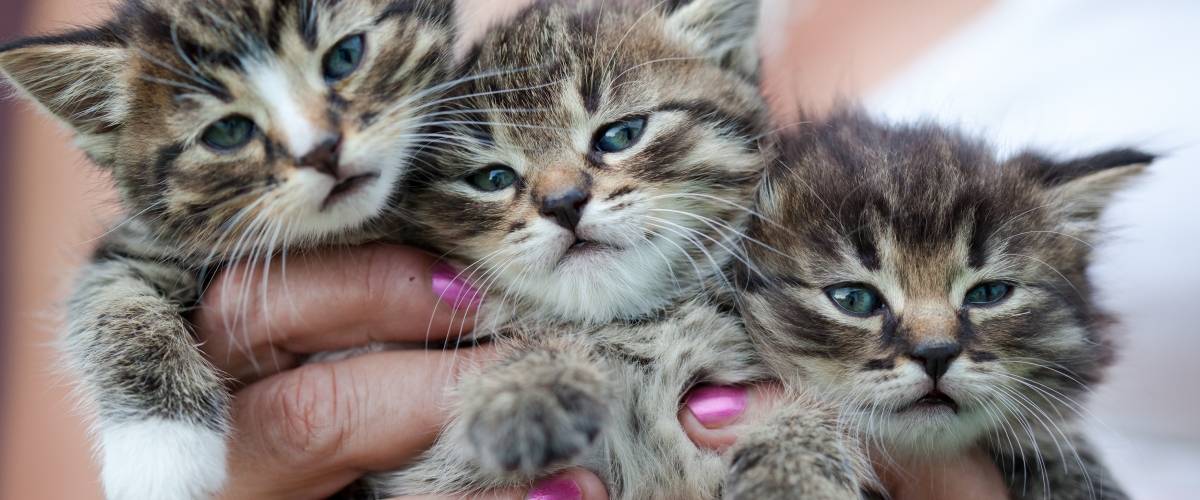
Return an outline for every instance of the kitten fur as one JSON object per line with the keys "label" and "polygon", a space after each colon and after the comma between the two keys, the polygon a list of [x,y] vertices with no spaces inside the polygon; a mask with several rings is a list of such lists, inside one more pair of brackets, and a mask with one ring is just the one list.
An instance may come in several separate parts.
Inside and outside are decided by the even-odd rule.
{"label": "kitten fur", "polygon": [[[722,283],[722,269],[741,252],[739,241],[766,156],[760,145],[767,112],[758,90],[756,45],[757,0],[701,0],[666,2],[640,1],[539,2],[485,36],[465,66],[469,80],[452,94],[461,116],[450,119],[437,146],[439,165],[415,175],[410,206],[427,228],[417,232],[467,265],[464,274],[488,291],[490,312],[511,321],[496,337],[506,358],[494,366],[478,367],[460,382],[455,412],[447,431],[420,463],[395,474],[372,478],[377,495],[464,494],[497,487],[521,485],[567,466],[584,466],[602,475],[613,499],[717,498],[728,467],[718,454],[697,449],[681,430],[676,417],[686,392],[697,383],[744,383],[764,376],[739,320],[704,299],[703,282]],[[854,460],[845,457],[832,415],[805,408],[792,422],[807,426],[814,462],[834,464],[817,477],[795,476],[804,483],[831,493],[813,498],[858,498]],[[627,149],[611,153],[597,147],[609,124],[645,118],[645,133]],[[503,189],[488,191],[471,187],[472,176],[499,168],[512,170],[518,181]],[[565,217],[552,205],[572,191],[577,212]]]}
{"label": "kitten fur", "polygon": [[[743,315],[761,353],[774,372],[843,410],[843,426],[889,454],[913,457],[949,455],[976,444],[986,448],[1004,473],[1014,499],[1122,499],[1126,496],[1075,424],[1083,400],[1114,359],[1114,341],[1106,327],[1110,319],[1096,307],[1087,271],[1093,245],[1100,235],[1099,216],[1114,194],[1144,170],[1154,157],[1135,150],[1116,150],[1069,161],[1058,161],[1036,153],[1024,153],[1003,161],[986,145],[947,128],[933,125],[886,125],[851,109],[778,138],[779,159],[767,170],[757,206],[763,217],[753,221],[748,235],[764,244],[748,248],[752,265],[741,272]],[[773,449],[745,450],[734,466],[761,485],[763,477],[787,478],[780,470],[762,470],[803,445],[776,445]],[[847,314],[826,293],[848,284],[867,288],[880,296],[883,306],[869,314]],[[963,297],[977,285],[998,282],[1012,285],[1008,294],[987,305],[968,304]],[[921,399],[938,390],[957,405],[922,404]]]}
{"label": "kitten fur", "polygon": [[[106,24],[57,35],[30,38],[0,47],[0,69],[22,94],[74,129],[79,147],[114,179],[129,219],[107,232],[69,302],[65,352],[98,416],[96,424],[106,497],[115,500],[187,500],[207,498],[219,491],[224,481],[229,397],[226,381],[201,354],[185,316],[201,294],[205,275],[224,263],[248,257],[257,263],[282,249],[357,242],[384,237],[398,226],[388,221],[398,201],[396,191],[448,73],[452,28],[452,0],[202,0],[127,0]],[[234,148],[217,148],[203,138],[211,124],[236,115],[255,124],[246,143]],[[331,74],[326,64],[334,49],[362,34],[362,57],[349,74]]]}
{"label": "kitten fur", "polygon": [[[719,275],[720,268],[737,252],[735,228],[743,227],[748,216],[740,201],[749,200],[764,165],[758,141],[766,114],[757,84],[756,28],[757,0],[608,1],[540,2],[524,11],[516,20],[490,31],[467,59],[468,81],[454,90],[453,104],[460,114],[447,120],[438,148],[439,168],[421,170],[413,179],[410,218],[424,223],[419,235],[468,265],[467,276],[493,293],[498,308],[525,319],[595,324],[644,318],[675,303],[682,292]],[[644,136],[628,150],[607,154],[595,148],[599,134],[608,125],[638,117],[646,119]],[[478,172],[499,166],[510,168],[520,179],[511,189],[483,193],[463,180]],[[557,221],[550,205],[573,192],[578,195],[574,228]]]}

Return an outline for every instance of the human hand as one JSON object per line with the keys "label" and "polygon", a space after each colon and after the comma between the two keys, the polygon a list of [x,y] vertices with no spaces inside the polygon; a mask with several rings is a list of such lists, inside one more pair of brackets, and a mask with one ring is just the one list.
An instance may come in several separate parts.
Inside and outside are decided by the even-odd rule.
{"label": "human hand", "polygon": [[[286,275],[278,262],[266,272],[246,273],[244,266],[227,270],[211,287],[194,319],[205,352],[216,366],[235,377],[243,387],[236,393],[233,408],[234,432],[229,455],[229,482],[224,499],[320,499],[333,495],[366,473],[398,469],[416,459],[434,440],[448,418],[447,388],[454,384],[463,366],[487,361],[493,350],[487,347],[446,350],[403,350],[374,353],[336,362],[300,364],[309,354],[358,348],[379,341],[440,347],[446,339],[469,333],[476,294],[456,272],[416,249],[379,245],[360,248],[333,249],[288,260]],[[534,485],[529,491],[500,491],[479,498],[607,499],[601,480],[584,471],[571,471]],[[243,282],[253,285],[244,294]]]}
{"label": "human hand", "polygon": [[[1009,498],[1007,488],[996,465],[981,450],[971,449],[961,455],[937,460],[915,460],[899,462],[880,462],[875,464],[876,471],[891,497],[897,500],[1004,500]],[[685,404],[679,413],[680,423],[691,439],[702,448],[724,451],[736,443],[739,432],[744,430],[746,425],[758,422],[776,405],[782,402],[784,391],[776,385],[765,384],[751,387],[704,386],[693,390],[685,399]]]}

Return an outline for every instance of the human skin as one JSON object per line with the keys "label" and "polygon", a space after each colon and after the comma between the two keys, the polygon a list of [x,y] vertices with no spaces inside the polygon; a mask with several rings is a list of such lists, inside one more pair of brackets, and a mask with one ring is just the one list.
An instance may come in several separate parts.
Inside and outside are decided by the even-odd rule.
{"label": "human skin", "polygon": [[[234,399],[234,435],[230,459],[230,484],[224,499],[322,499],[340,490],[365,473],[397,469],[417,458],[434,440],[447,417],[447,391],[463,366],[489,360],[490,348],[418,349],[374,353],[335,362],[300,364],[308,354],[357,348],[372,342],[404,342],[439,347],[448,331],[455,335],[470,325],[471,301],[456,301],[471,289],[426,253],[403,247],[375,245],[360,248],[334,249],[289,259],[285,270],[279,261],[270,267],[269,289],[241,295],[241,282],[260,283],[262,275],[246,275],[239,267],[226,272],[212,285],[194,319],[205,352],[217,367],[235,376],[241,386]],[[994,466],[974,454],[966,458],[879,468],[890,490],[898,499],[1005,499],[1003,485]],[[682,426],[699,446],[719,450],[733,445],[742,424],[752,422],[777,400],[779,391],[770,386],[747,388],[709,388],[695,391],[678,414]],[[530,491],[492,492],[492,498],[607,499],[602,482],[590,472],[575,470],[534,485]],[[468,305],[455,311],[445,304],[457,302]]]}
{"label": "human skin", "polygon": [[[367,472],[396,469],[412,461],[432,443],[446,418],[446,394],[460,368],[471,362],[487,362],[489,348],[382,352],[339,362],[297,366],[309,354],[356,348],[371,342],[414,342],[441,347],[446,336],[469,333],[471,306],[455,310],[447,305],[465,301],[439,297],[453,278],[428,255],[404,247],[372,246],[363,248],[331,250],[288,262],[286,282],[280,265],[271,268],[273,286],[262,294],[248,294],[251,304],[221,291],[239,290],[239,279],[248,278],[235,270],[218,277],[195,320],[206,351],[215,364],[247,385],[235,395],[235,435],[230,458],[231,484],[225,499],[325,498]],[[1008,497],[998,469],[978,450],[964,456],[876,467],[886,487],[897,500],[1000,500]],[[698,446],[721,451],[733,445],[743,424],[752,422],[778,399],[780,391],[770,385],[750,388],[700,388],[692,393],[679,413],[680,424]],[[573,470],[534,485],[529,491],[498,491],[482,499],[607,499],[601,480],[587,471]],[[529,0],[461,0],[464,43],[470,43],[488,24],[516,11]],[[245,324],[236,335],[225,328],[227,318],[243,317]],[[454,283],[449,291],[461,295],[465,283]],[[264,312],[242,316],[244,310]]]}

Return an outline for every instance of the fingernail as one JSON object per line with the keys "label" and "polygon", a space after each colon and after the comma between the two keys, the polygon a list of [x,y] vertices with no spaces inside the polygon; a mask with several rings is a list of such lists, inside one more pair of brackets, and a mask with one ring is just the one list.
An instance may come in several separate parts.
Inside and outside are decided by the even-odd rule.
{"label": "fingernail", "polygon": [[706,427],[712,428],[732,422],[743,414],[746,409],[748,401],[747,389],[742,387],[728,386],[706,386],[693,391],[690,395],[686,403],[689,409],[700,423]]}
{"label": "fingernail", "polygon": [[445,263],[438,263],[433,270],[432,283],[432,289],[440,298],[442,302],[448,304],[456,309],[467,309],[479,305],[483,298],[482,294],[460,277],[461,272]]}
{"label": "fingernail", "polygon": [[578,484],[568,478],[562,477],[542,481],[535,485],[527,497],[528,500],[582,500],[582,490]]}

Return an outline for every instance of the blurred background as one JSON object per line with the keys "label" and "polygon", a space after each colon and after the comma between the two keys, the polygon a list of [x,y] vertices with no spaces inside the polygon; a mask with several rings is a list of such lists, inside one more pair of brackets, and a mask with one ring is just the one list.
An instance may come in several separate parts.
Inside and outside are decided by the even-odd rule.
{"label": "blurred background", "polygon": [[[781,126],[798,103],[820,110],[838,99],[857,99],[878,113],[897,118],[935,117],[987,136],[1009,152],[1031,145],[1065,156],[1117,145],[1136,145],[1167,155],[1144,181],[1126,193],[1107,216],[1114,237],[1100,249],[1095,273],[1106,304],[1122,317],[1125,343],[1121,362],[1093,399],[1092,431],[1116,471],[1137,499],[1193,498],[1200,485],[1200,326],[1191,292],[1200,280],[1200,58],[1200,2],[1103,0],[764,0],[768,90],[779,107]],[[0,397],[0,499],[98,499],[99,495],[82,416],[69,398],[69,381],[60,374],[51,343],[57,328],[57,308],[71,275],[105,225],[117,216],[108,182],[71,147],[69,136],[27,105],[0,100]],[[0,39],[97,22],[110,12],[108,3],[76,0],[0,0]],[[460,0],[469,32],[478,32],[492,18],[520,7],[524,0]]]}

